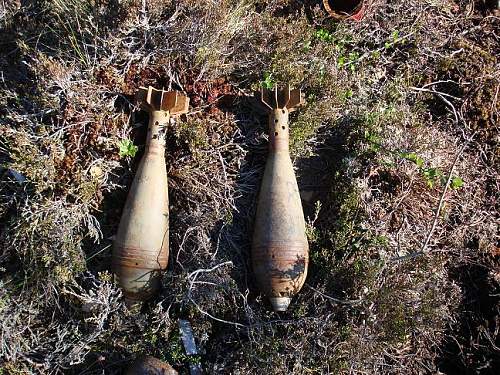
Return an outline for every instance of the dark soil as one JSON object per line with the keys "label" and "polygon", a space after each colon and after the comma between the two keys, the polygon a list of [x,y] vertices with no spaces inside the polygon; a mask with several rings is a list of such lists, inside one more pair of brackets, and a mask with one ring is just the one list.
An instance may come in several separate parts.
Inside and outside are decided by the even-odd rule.
{"label": "dark soil", "polygon": [[[448,333],[449,337],[442,349],[441,355],[436,362],[440,370],[447,374],[497,374],[500,367],[500,353],[493,346],[500,321],[500,289],[497,283],[492,279],[487,267],[481,264],[465,263],[454,268],[450,275],[464,291],[464,295],[461,312],[456,323],[450,329]],[[498,255],[496,261],[498,267]]]}

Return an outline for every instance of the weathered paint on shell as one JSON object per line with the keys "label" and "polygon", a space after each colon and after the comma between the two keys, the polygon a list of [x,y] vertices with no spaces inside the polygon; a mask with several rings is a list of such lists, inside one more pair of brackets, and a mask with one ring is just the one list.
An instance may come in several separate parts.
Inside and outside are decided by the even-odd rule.
{"label": "weathered paint on shell", "polygon": [[269,119],[269,152],[260,191],[255,222],[252,250],[252,261],[254,273],[261,291],[269,297],[274,310],[283,312],[288,307],[291,297],[297,293],[303,285],[307,276],[308,258],[308,244],[305,232],[305,223],[302,206],[297,183],[288,149],[289,136],[288,123],[288,110],[284,108],[272,110]]}
{"label": "weathered paint on shell", "polygon": [[176,375],[179,373],[168,364],[154,357],[149,356],[145,356],[140,358],[135,361],[129,366],[125,372],[125,375]]}

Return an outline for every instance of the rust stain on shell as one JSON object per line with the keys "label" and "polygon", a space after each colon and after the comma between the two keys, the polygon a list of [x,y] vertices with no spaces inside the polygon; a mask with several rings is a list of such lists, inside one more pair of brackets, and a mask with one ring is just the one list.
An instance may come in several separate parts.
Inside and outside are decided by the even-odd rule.
{"label": "rust stain on shell", "polygon": [[290,297],[296,294],[302,286],[305,280],[309,261],[308,256],[308,246],[307,242],[297,241],[271,241],[262,245],[254,245],[252,255],[254,272],[259,283],[261,289],[271,296],[282,297]]}

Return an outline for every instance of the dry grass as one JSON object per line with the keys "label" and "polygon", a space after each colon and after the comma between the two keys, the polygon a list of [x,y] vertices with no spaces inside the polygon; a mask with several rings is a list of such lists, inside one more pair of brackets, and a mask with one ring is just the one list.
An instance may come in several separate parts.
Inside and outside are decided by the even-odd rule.
{"label": "dry grass", "polygon": [[[331,22],[314,2],[241,0],[193,1],[36,0],[24,2],[0,2],[0,323],[0,374],[45,373],[116,373],[139,353],[160,357],[186,373],[189,360],[181,345],[177,325],[179,318],[191,321],[201,354],[198,359],[207,373],[342,374],[493,373],[498,366],[499,289],[498,122],[499,99],[498,17],[488,1],[461,0],[401,2],[371,1],[364,22]],[[167,135],[167,158],[171,204],[171,254],[162,292],[136,315],[127,310],[109,272],[112,241],[138,158],[119,157],[118,143],[130,138],[142,148],[147,118],[130,103],[138,86],[151,85],[180,90],[191,97],[191,112],[175,121]],[[258,86],[290,81],[305,91],[307,104],[291,118],[292,151],[307,220],[311,251],[311,269],[305,287],[286,313],[273,313],[255,287],[249,257],[254,209],[266,154],[265,118],[256,110],[251,94]]]}

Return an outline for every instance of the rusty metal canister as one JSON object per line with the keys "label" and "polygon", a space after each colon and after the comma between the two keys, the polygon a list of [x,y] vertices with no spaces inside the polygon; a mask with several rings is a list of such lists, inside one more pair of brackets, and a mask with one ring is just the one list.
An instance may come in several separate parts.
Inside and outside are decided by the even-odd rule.
{"label": "rusty metal canister", "polygon": [[125,372],[125,375],[178,375],[178,372],[168,364],[154,357],[149,356],[145,356],[137,359],[129,366]]}
{"label": "rusty metal canister", "polygon": [[292,297],[300,290],[306,279],[308,263],[308,245],[303,211],[297,183],[289,152],[289,128],[288,124],[289,112],[302,103],[301,90],[290,90],[289,86],[282,90],[271,90],[261,89],[260,98],[267,110],[269,117],[269,151],[260,190],[254,227],[254,231],[252,247],[252,263],[255,276],[260,289],[269,299],[274,311],[285,311],[288,307]]}
{"label": "rusty metal canister", "polygon": [[356,21],[360,21],[364,17],[366,9],[366,0],[323,0],[323,4],[330,16],[336,19],[352,19]]}
{"label": "rusty metal canister", "polygon": [[163,136],[165,129],[169,122],[170,115],[175,115],[187,112],[189,102],[188,98],[176,92],[169,92],[152,88],[141,87],[136,96],[136,102],[143,109],[149,112],[149,123],[145,151],[137,170],[125,204],[114,244],[112,263],[113,271],[127,301],[130,302],[147,300],[159,289],[161,272],[167,267],[169,248],[169,207],[167,177],[165,158],[165,141]]}

